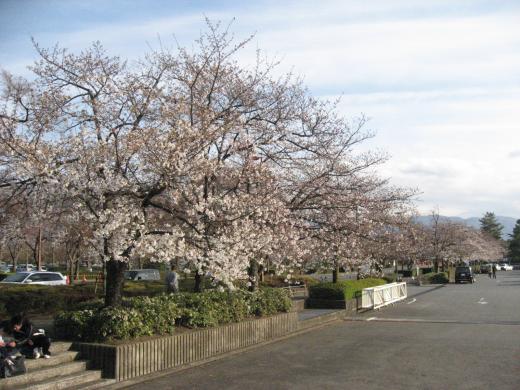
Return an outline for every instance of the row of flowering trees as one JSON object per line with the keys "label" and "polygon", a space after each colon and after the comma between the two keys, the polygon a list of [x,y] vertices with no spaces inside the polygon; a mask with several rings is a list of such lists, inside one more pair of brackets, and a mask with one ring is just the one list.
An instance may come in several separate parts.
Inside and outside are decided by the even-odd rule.
{"label": "row of flowering trees", "polygon": [[441,217],[437,211],[433,211],[429,219],[429,223],[418,223],[413,216],[399,232],[402,238],[394,248],[399,251],[392,256],[410,268],[418,262],[427,260],[432,263],[435,271],[440,270],[444,271],[447,267],[458,263],[474,261],[495,261],[500,260],[504,257],[506,252],[504,242],[499,240],[483,231],[475,229],[464,224]]}
{"label": "row of flowering trees", "polygon": [[35,44],[39,59],[31,68],[34,76],[30,81],[4,72],[0,111],[0,179],[3,237],[18,233],[28,225],[44,228],[67,247],[68,256],[77,257],[83,250],[93,251],[107,266],[106,306],[119,305],[124,273],[131,259],[138,257],[160,262],[177,259],[184,269],[194,271],[198,289],[204,275],[210,273],[215,280],[230,287],[234,280],[248,276],[253,286],[258,282],[257,269],[267,262],[282,272],[316,262],[335,268],[360,263],[403,241],[402,230],[410,213],[413,191],[392,187],[376,175],[375,168],[386,159],[381,153],[359,152],[357,145],[373,135],[365,129],[365,118],[349,121],[337,115],[334,103],[314,99],[300,82],[290,75],[276,76],[273,65],[259,59],[253,68],[241,67],[236,55],[248,41],[236,42],[227,31],[210,23],[193,50],[151,52],[132,66],[117,57],[110,57],[98,42],[77,55],[58,47],[44,49]]}

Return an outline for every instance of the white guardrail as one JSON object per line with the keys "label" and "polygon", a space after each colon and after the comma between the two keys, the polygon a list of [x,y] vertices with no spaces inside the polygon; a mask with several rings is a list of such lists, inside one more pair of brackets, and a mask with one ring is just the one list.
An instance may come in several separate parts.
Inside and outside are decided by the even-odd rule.
{"label": "white guardrail", "polygon": [[362,308],[367,309],[377,309],[383,306],[397,302],[406,299],[407,295],[407,287],[405,281],[400,283],[392,283],[369,288],[364,288],[362,291]]}

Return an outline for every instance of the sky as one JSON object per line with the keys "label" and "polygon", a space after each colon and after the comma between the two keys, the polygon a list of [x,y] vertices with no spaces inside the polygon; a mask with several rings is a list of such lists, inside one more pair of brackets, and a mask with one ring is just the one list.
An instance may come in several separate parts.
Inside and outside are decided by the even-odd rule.
{"label": "sky", "polygon": [[345,118],[369,117],[368,128],[378,133],[363,148],[384,150],[392,158],[378,171],[395,185],[417,188],[420,192],[417,202],[419,211],[426,214],[437,208],[442,215],[467,217],[483,215],[487,211],[520,219],[520,0],[365,0],[280,1],[260,0],[253,2],[222,1],[110,0],[0,0],[0,67],[12,73],[31,77],[27,68],[36,58],[31,36],[44,48],[57,44],[77,52],[99,39],[111,54],[134,60],[146,52],[161,47],[190,46],[205,28],[205,18],[228,24],[238,39],[254,34],[253,42],[239,56],[244,65],[250,64],[257,48],[268,58],[281,61],[278,72],[290,71],[302,77],[313,95],[325,99],[341,98],[338,109]]}

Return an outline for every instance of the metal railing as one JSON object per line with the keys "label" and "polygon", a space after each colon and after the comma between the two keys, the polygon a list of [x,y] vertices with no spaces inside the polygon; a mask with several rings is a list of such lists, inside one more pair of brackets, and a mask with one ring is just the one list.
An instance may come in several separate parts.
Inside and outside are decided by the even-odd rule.
{"label": "metal railing", "polygon": [[400,283],[392,283],[374,287],[366,288],[362,290],[361,303],[362,309],[377,309],[386,305],[391,304],[407,298],[407,287],[405,282]]}

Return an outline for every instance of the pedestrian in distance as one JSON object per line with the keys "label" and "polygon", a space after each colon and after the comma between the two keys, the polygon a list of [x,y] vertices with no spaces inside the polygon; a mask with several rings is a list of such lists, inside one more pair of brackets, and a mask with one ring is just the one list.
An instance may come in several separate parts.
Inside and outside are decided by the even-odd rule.
{"label": "pedestrian in distance", "polygon": [[493,279],[496,279],[496,270],[497,272],[496,264],[493,264],[492,267],[492,273]]}
{"label": "pedestrian in distance", "polygon": [[176,271],[176,266],[172,263],[170,272],[167,274],[165,279],[166,289],[167,293],[176,293],[179,291],[178,276],[177,272]]}
{"label": "pedestrian in distance", "polygon": [[488,272],[488,277],[491,278],[492,278],[492,267],[487,266],[489,267],[487,268]]}
{"label": "pedestrian in distance", "polygon": [[16,315],[11,318],[10,325],[10,331],[22,353],[27,356],[32,357],[36,359],[42,357],[47,359],[51,357],[50,346],[50,339],[47,337],[42,329],[35,329],[33,325],[29,320],[29,319],[21,315]]}

